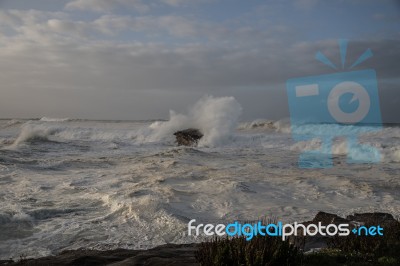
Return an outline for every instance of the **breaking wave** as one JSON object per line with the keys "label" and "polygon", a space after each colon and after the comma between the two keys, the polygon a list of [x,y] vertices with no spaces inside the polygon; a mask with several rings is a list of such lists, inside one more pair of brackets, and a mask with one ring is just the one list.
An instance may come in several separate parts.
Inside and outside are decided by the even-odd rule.
{"label": "breaking wave", "polygon": [[335,155],[346,155],[358,149],[349,148],[346,136],[355,136],[362,142],[379,150],[385,162],[400,162],[400,146],[394,145],[400,138],[400,127],[393,125],[383,127],[328,124],[312,124],[292,127],[288,118],[276,121],[264,119],[259,119],[249,122],[238,122],[242,109],[239,103],[232,97],[221,97],[205,96],[198,101],[185,115],[171,111],[169,121],[161,121],[125,122],[109,124],[101,122],[87,121],[73,121],[68,118],[45,118],[26,122],[20,125],[24,121],[18,120],[3,121],[3,126],[17,125],[14,130],[20,129],[14,136],[5,136],[0,139],[0,146],[10,148],[21,145],[46,141],[66,142],[75,141],[96,141],[113,149],[118,149],[127,145],[141,145],[147,143],[163,143],[169,145],[175,141],[174,132],[189,128],[197,128],[205,135],[199,142],[199,147],[216,147],[228,144],[233,146],[252,147],[263,147],[297,152],[320,149],[321,144],[320,139],[327,137],[334,140],[331,150],[326,151]]}
{"label": "breaking wave", "polygon": [[239,117],[242,111],[240,104],[236,101],[234,97],[221,97],[205,96],[198,101],[189,111],[188,114],[180,114],[170,110],[170,117],[169,121],[163,122],[156,122],[150,125],[148,135],[144,137],[145,141],[158,141],[169,138],[171,137],[173,133],[179,130],[190,128],[197,128],[204,134],[203,138],[199,141],[199,146],[217,146],[226,143],[233,133],[237,126]]}
{"label": "breaking wave", "polygon": [[239,117],[242,111],[240,104],[232,97],[221,97],[205,96],[198,101],[186,114],[180,114],[170,110],[170,119],[167,121],[159,121],[151,123],[143,123],[137,128],[127,127],[129,128],[119,127],[114,128],[104,127],[91,128],[89,127],[79,127],[72,123],[64,124],[64,122],[68,122],[72,120],[68,118],[48,118],[44,117],[37,121],[29,121],[22,125],[18,136],[15,140],[13,145],[17,146],[24,143],[29,143],[38,141],[77,140],[82,141],[86,140],[111,141],[126,141],[139,144],[153,142],[163,142],[174,139],[173,133],[179,130],[190,128],[198,128],[204,135],[198,146],[212,147],[225,144],[234,133],[237,127]]}
{"label": "breaking wave", "polygon": [[47,122],[63,122],[72,121],[72,119],[68,118],[53,118],[47,117],[43,117],[38,121]]}
{"label": "breaking wave", "polygon": [[275,121],[259,119],[249,122],[243,122],[239,124],[237,129],[239,130],[243,130],[262,129],[272,129],[276,128],[274,126]]}
{"label": "breaking wave", "polygon": [[45,127],[32,124],[28,122],[22,126],[20,134],[14,142],[13,145],[18,145],[23,143],[27,143],[37,141],[47,141],[49,136],[54,134],[60,130],[59,128],[53,127]]}
{"label": "breaking wave", "polygon": [[254,120],[250,122],[243,122],[239,124],[237,129],[240,130],[274,130],[281,133],[290,133],[291,131],[290,126],[290,122],[288,118],[284,118],[286,119],[276,120],[278,121],[260,119]]}
{"label": "breaking wave", "polygon": [[1,125],[1,128],[7,128],[19,125],[23,123],[24,123],[24,121],[13,119],[8,121],[3,125]]}
{"label": "breaking wave", "polygon": [[133,130],[117,128],[118,129],[100,128],[66,126],[62,124],[52,124],[35,121],[29,121],[21,126],[20,132],[18,136],[14,141],[13,146],[17,146],[21,144],[42,141],[75,141],[73,140],[82,141],[118,141],[120,140],[131,141],[136,138],[137,132]]}

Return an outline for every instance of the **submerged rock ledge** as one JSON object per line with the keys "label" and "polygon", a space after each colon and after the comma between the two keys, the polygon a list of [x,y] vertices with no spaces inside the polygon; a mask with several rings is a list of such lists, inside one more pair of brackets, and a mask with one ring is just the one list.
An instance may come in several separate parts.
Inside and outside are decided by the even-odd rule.
{"label": "submerged rock ledge", "polygon": [[[111,265],[115,266],[136,265],[150,265],[154,266],[169,265],[190,265],[188,266],[200,265],[195,258],[195,253],[198,248],[199,244],[194,243],[190,244],[168,244],[160,246],[147,250],[132,250],[118,249],[105,251],[89,250],[70,250],[64,251],[55,256],[51,256],[34,259],[22,259],[16,262],[9,260],[0,261],[0,265],[55,265],[59,266],[64,265],[83,265],[88,266]],[[344,218],[337,215],[324,212],[318,212],[314,219],[311,221],[304,222],[304,224],[316,223],[320,222],[324,225],[329,224],[334,224],[347,223],[355,225],[361,225],[371,222],[377,223],[383,227],[396,225],[400,224],[391,214],[385,213],[366,213],[350,215]],[[326,247],[328,237],[318,236],[308,237],[304,246],[304,251]]]}

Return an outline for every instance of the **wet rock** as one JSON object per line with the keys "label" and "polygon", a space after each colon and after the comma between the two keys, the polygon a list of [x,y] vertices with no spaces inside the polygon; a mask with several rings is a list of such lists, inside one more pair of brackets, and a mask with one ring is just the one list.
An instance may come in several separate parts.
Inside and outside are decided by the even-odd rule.
{"label": "wet rock", "polygon": [[[400,224],[391,214],[385,213],[365,213],[349,215],[345,219],[335,214],[320,211],[316,215],[312,221],[302,223],[306,226],[310,224],[316,224],[320,223],[325,226],[329,224],[348,224],[351,226],[349,228],[350,230],[361,225],[379,225],[385,228],[400,228]],[[323,236],[319,234],[314,236],[310,236],[306,237],[304,245],[304,251],[308,251],[316,249],[326,248],[328,241],[333,237],[327,236]],[[297,233],[300,235],[302,233]]]}
{"label": "wet rock", "polygon": [[390,214],[386,213],[382,213],[376,212],[378,213],[356,213],[352,215],[347,216],[346,218],[351,221],[360,224],[369,224],[380,225],[384,227],[399,226],[400,226],[400,223]]}
{"label": "wet rock", "polygon": [[197,249],[197,244],[168,244],[148,250],[130,250],[120,249],[104,251],[90,250],[73,250],[65,251],[56,256],[52,256],[35,259],[26,259],[18,262],[4,261],[0,265],[22,265],[27,266],[48,265],[52,265],[63,266],[61,265],[76,266],[83,265],[88,266],[111,265],[117,266],[140,265],[158,266],[171,265],[177,266],[184,265],[195,266],[200,265],[195,258],[195,252]]}
{"label": "wet rock", "polygon": [[189,129],[178,131],[173,134],[176,136],[176,140],[178,145],[190,146],[194,146],[197,145],[198,141],[203,137],[203,134],[197,129],[189,128]]}
{"label": "wet rock", "polygon": [[350,220],[342,218],[337,215],[324,212],[320,211],[321,212],[318,212],[312,221],[312,223],[317,224],[319,223],[317,222],[321,222],[322,225],[334,224],[349,223],[350,221]]}
{"label": "wet rock", "polygon": [[[343,223],[350,223],[350,221],[341,217],[337,215],[325,212],[319,211],[313,219],[312,221],[303,222],[304,225],[307,226],[310,224],[313,224],[318,225],[319,221],[323,226],[325,226],[329,224],[335,224],[337,225]],[[329,236],[325,236],[318,234],[315,235],[306,237],[305,241],[304,242],[304,248],[303,246],[304,251],[308,251],[316,249],[327,248],[327,243],[329,239]],[[302,235],[302,230],[298,231],[298,235]]]}

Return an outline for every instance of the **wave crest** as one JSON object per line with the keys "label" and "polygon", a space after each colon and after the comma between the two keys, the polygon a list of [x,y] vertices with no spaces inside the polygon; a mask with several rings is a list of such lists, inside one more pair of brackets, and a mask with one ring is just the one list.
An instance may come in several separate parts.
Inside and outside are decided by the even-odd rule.
{"label": "wave crest", "polygon": [[15,141],[14,141],[13,145],[18,145],[22,143],[38,141],[47,141],[49,136],[54,134],[60,131],[60,129],[55,127],[47,127],[35,125],[28,122],[21,127],[21,131],[19,135]]}
{"label": "wave crest", "polygon": [[47,117],[43,117],[38,121],[47,122],[63,122],[72,121],[72,119],[68,118],[55,118]]}
{"label": "wave crest", "polygon": [[234,97],[221,97],[205,96],[198,101],[189,111],[186,115],[170,111],[170,117],[169,121],[163,122],[156,122],[150,125],[149,129],[150,131],[148,135],[145,139],[147,141],[159,141],[167,138],[171,138],[176,131],[188,128],[197,128],[202,132],[204,136],[199,142],[199,146],[215,146],[223,144],[229,139],[237,125],[239,116],[241,115],[242,109],[240,105],[235,99]]}

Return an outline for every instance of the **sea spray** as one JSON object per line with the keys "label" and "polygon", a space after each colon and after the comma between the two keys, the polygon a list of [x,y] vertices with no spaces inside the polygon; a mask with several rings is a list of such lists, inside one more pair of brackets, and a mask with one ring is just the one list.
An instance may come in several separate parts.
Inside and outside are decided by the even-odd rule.
{"label": "sea spray", "polygon": [[42,125],[37,125],[32,122],[27,122],[21,126],[21,130],[19,135],[15,141],[14,140],[13,146],[16,146],[22,143],[29,142],[37,140],[44,140],[42,141],[48,140],[49,136],[54,134],[59,131],[59,129],[55,127],[46,127]]}
{"label": "sea spray", "polygon": [[204,96],[192,107],[186,115],[170,111],[170,117],[169,121],[163,122],[156,122],[150,125],[150,132],[146,140],[149,141],[159,141],[173,137],[173,133],[179,130],[190,128],[198,128],[205,136],[199,141],[199,146],[217,146],[226,143],[229,138],[237,127],[239,117],[242,111],[240,104],[236,101],[234,97],[222,97]]}

